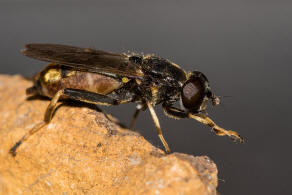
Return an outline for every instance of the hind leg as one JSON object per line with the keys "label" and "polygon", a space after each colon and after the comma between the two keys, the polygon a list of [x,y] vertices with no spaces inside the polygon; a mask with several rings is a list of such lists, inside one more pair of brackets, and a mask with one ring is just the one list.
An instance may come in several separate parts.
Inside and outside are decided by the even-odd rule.
{"label": "hind leg", "polygon": [[16,155],[16,152],[17,148],[31,136],[34,134],[49,123],[51,121],[53,113],[56,107],[56,105],[59,99],[63,94],[63,90],[59,90],[52,99],[46,110],[44,118],[44,120],[36,125],[30,130],[11,148],[9,152],[14,156]]}
{"label": "hind leg", "polygon": [[49,124],[52,119],[58,100],[59,101],[60,97],[66,97],[71,99],[78,100],[84,102],[101,105],[114,105],[118,104],[118,103],[123,100],[115,99],[114,99],[108,96],[95,93],[82,90],[72,89],[62,89],[64,90],[59,90],[51,100],[51,101],[47,108],[45,113],[44,120],[36,125],[30,130],[17,142],[15,144],[9,151],[11,155],[15,156],[17,148],[31,136],[37,132],[42,128]]}

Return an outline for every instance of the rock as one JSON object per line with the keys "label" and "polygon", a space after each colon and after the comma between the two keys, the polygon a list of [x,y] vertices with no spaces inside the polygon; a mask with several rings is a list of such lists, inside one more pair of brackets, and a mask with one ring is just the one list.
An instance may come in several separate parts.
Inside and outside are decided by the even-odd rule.
{"label": "rock", "polygon": [[19,76],[9,76],[1,75],[0,81],[0,194],[112,194],[216,194],[217,180],[217,167],[207,156],[195,157],[190,155],[175,153],[167,155],[161,150],[153,146],[137,133],[123,128],[107,119],[104,114],[88,107],[64,105],[58,108],[51,123],[35,134],[19,147],[15,157],[9,154],[9,150],[26,132],[43,119],[44,113],[49,101],[45,99],[35,98],[28,100],[25,94],[25,89],[31,86],[31,82],[26,80]]}

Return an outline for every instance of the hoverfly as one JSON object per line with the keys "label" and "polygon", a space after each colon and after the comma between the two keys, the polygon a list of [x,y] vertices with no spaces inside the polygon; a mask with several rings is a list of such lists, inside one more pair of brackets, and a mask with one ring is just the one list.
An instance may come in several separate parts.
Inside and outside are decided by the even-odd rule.
{"label": "hoverfly", "polygon": [[[206,114],[206,106],[209,99],[214,106],[220,103],[219,98],[214,95],[211,91],[208,80],[204,74],[198,71],[186,72],[176,64],[168,60],[151,55],[142,55],[136,54],[130,55],[107,52],[99,50],[82,48],[55,44],[38,44],[27,44],[22,52],[23,55],[43,61],[50,62],[45,69],[35,76],[33,86],[26,90],[27,95],[39,95],[51,98],[50,104],[47,107],[43,121],[35,126],[18,141],[10,150],[11,155],[16,155],[16,149],[26,140],[32,135],[50,122],[57,103],[61,99],[67,98],[97,105],[117,105],[132,102],[137,103],[137,107],[130,125],[131,130],[134,126],[134,123],[140,111],[149,109],[159,137],[167,153],[170,153],[170,149],[163,136],[159,121],[153,107],[156,105],[161,104],[166,115],[173,118],[192,118],[211,127],[214,132],[220,136],[226,135],[235,140],[243,141],[242,137],[234,131],[224,129],[218,126]],[[178,102],[182,105],[178,109],[174,104]]]}

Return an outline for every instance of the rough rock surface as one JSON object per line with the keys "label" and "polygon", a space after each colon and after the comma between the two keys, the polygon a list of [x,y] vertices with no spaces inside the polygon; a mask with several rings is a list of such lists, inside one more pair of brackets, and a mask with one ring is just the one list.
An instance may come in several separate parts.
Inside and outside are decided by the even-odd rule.
{"label": "rough rock surface", "polygon": [[31,128],[43,119],[44,112],[49,101],[39,99],[27,100],[25,89],[30,86],[32,82],[24,80],[21,76],[9,76],[1,75],[0,81],[0,194],[134,194],[216,194],[217,180],[217,167],[207,156],[196,157],[184,154],[174,153],[167,155],[161,150],[153,146],[137,133],[120,127],[106,118],[98,111],[86,107],[60,106],[51,123],[35,134],[19,147],[16,157],[12,157],[8,152],[10,147],[17,141]]}

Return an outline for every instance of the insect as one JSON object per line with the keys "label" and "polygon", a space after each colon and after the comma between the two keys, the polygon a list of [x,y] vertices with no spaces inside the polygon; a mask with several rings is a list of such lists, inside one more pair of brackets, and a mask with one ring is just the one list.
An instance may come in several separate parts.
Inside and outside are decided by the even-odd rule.
{"label": "insect", "polygon": [[[136,54],[130,55],[107,52],[99,50],[82,48],[55,44],[27,44],[22,52],[23,55],[43,61],[50,62],[45,69],[35,76],[33,86],[26,90],[27,95],[40,95],[49,97],[51,100],[45,112],[44,120],[34,127],[28,132],[10,149],[10,153],[15,156],[17,148],[32,135],[50,122],[58,100],[67,98],[97,105],[115,105],[133,102],[138,104],[130,125],[131,130],[140,111],[149,109],[159,137],[167,153],[170,153],[170,149],[166,141],[163,136],[158,118],[153,107],[156,105],[161,104],[166,115],[173,118],[191,118],[211,127],[214,132],[220,136],[226,135],[235,140],[243,141],[239,134],[234,131],[224,129],[215,124],[207,115],[206,108],[208,100],[214,106],[220,103],[219,98],[214,95],[211,91],[208,80],[204,74],[198,71],[187,72],[180,68],[177,64],[165,59],[151,55],[142,55]],[[180,103],[180,107],[176,106],[176,103]]]}

